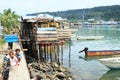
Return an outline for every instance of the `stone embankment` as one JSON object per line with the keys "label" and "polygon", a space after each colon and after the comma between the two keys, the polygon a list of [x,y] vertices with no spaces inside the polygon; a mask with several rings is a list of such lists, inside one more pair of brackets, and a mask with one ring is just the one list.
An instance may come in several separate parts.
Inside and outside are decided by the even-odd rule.
{"label": "stone embankment", "polygon": [[39,64],[36,62],[32,63],[29,63],[28,66],[30,72],[31,78],[32,78],[36,77],[40,79],[37,80],[73,80],[73,77],[70,71],[71,70],[69,70],[66,68],[62,66],[59,66],[56,62],[46,63],[39,63]]}

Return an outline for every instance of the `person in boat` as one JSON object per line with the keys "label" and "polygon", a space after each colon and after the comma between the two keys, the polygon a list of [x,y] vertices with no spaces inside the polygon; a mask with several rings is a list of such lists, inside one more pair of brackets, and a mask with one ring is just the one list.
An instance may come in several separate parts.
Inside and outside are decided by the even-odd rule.
{"label": "person in boat", "polygon": [[16,57],[17,57],[19,63],[21,61],[22,55],[20,52],[20,49],[16,49],[15,52]]}
{"label": "person in boat", "polygon": [[80,53],[84,51],[86,54],[88,50],[88,47],[86,47],[82,50],[78,52]]}

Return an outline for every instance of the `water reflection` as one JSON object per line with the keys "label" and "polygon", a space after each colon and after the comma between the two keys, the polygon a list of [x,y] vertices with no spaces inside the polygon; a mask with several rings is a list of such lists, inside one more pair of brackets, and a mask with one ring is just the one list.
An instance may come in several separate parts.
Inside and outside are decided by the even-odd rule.
{"label": "water reflection", "polygon": [[120,69],[118,70],[119,69],[115,70],[110,70],[99,79],[100,80],[120,80]]}

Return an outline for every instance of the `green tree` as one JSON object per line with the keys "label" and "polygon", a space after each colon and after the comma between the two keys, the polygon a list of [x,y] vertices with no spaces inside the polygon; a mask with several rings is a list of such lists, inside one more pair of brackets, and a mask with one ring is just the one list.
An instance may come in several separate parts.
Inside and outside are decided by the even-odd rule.
{"label": "green tree", "polygon": [[18,20],[19,16],[13,11],[12,13],[11,9],[6,9],[3,11],[4,12],[0,14],[1,26],[2,24],[4,31],[5,29],[5,34],[9,34],[12,30],[14,27],[19,26],[19,21]]}

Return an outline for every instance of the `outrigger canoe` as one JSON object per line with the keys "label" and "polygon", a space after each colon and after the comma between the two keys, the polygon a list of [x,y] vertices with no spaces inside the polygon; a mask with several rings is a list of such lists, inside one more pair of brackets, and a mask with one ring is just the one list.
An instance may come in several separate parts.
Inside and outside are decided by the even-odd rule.
{"label": "outrigger canoe", "polygon": [[107,67],[111,69],[119,69],[120,67],[120,57],[116,57],[112,58],[108,58],[98,59],[99,63],[100,62]]}
{"label": "outrigger canoe", "polygon": [[113,55],[120,55],[120,50],[101,50],[93,51],[89,51],[88,48],[85,48],[81,51],[78,52],[80,53],[84,51],[86,56],[100,56]]}

